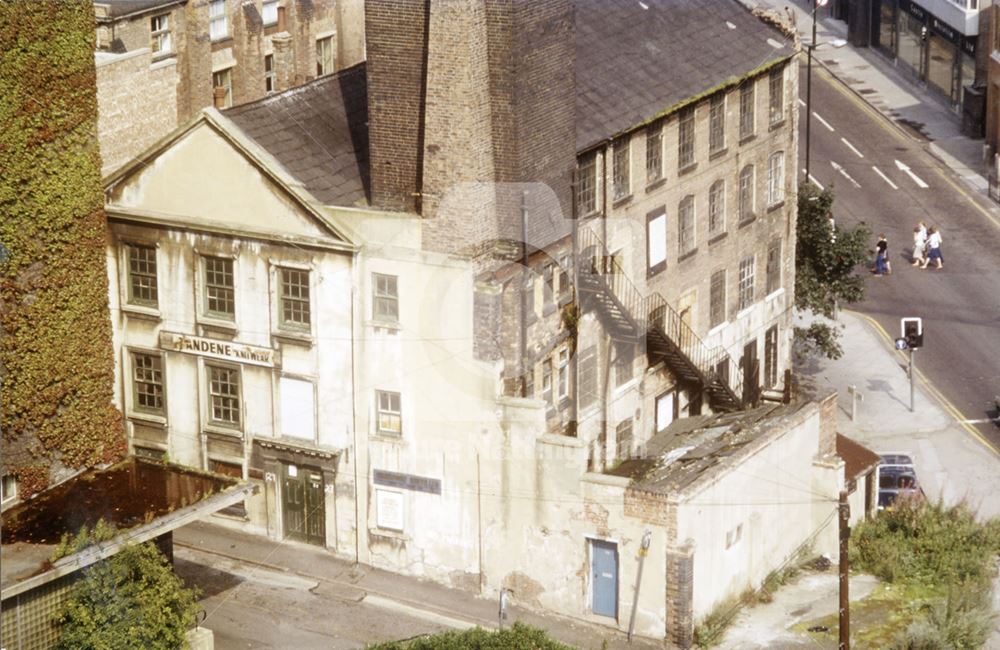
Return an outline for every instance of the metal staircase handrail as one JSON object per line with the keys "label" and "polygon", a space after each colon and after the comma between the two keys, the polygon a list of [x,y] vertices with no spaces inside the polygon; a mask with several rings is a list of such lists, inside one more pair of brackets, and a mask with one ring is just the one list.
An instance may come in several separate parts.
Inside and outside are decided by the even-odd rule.
{"label": "metal staircase handrail", "polygon": [[[718,381],[726,386],[738,399],[742,399],[742,374],[740,369],[723,347],[708,348],[692,329],[658,292],[653,292],[644,298],[615,259],[609,254],[603,241],[589,229],[579,229],[579,248],[581,252],[580,273],[586,272],[604,277],[604,282],[636,323],[642,335],[655,327],[679,349],[709,383]],[[590,248],[594,250],[588,261],[582,257]]]}

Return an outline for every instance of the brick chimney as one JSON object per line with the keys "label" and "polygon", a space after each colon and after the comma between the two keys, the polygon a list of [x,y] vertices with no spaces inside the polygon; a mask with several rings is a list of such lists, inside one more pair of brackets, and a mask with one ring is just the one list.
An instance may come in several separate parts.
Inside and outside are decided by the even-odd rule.
{"label": "brick chimney", "polygon": [[570,178],[575,164],[575,36],[572,0],[534,0],[527,2],[504,0],[366,0],[366,14],[370,158],[373,204],[386,209],[415,210],[433,221],[425,228],[427,248],[455,251],[492,239],[521,239],[520,209],[524,193],[493,188],[492,183],[535,183],[552,189],[529,198],[531,220],[559,222],[570,213]]}
{"label": "brick chimney", "polygon": [[226,108],[226,98],[227,90],[223,87],[214,87],[213,92],[213,104],[216,109],[222,109]]}
{"label": "brick chimney", "polygon": [[277,25],[277,32],[272,35],[271,40],[273,51],[273,59],[276,93],[291,88],[295,70],[294,53],[292,42],[292,37],[286,30],[286,6],[280,5],[277,9],[278,20]]}

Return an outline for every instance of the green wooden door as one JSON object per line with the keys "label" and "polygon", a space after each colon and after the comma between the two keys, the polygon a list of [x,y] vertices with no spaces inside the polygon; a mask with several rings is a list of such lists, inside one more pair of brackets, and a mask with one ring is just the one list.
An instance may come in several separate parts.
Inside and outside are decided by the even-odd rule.
{"label": "green wooden door", "polygon": [[316,470],[301,467],[291,464],[284,464],[282,474],[282,506],[285,537],[318,545],[325,545],[325,512],[324,489],[322,473]]}

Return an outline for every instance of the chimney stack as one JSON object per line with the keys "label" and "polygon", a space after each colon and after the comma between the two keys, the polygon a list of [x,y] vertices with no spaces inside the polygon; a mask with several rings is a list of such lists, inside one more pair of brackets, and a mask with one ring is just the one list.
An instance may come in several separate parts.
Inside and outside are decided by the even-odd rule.
{"label": "chimney stack", "polygon": [[286,32],[286,7],[280,4],[277,9],[277,32],[280,33]]}
{"label": "chimney stack", "polygon": [[213,92],[213,104],[216,109],[222,109],[226,108],[226,100],[227,90],[223,87],[214,87]]}

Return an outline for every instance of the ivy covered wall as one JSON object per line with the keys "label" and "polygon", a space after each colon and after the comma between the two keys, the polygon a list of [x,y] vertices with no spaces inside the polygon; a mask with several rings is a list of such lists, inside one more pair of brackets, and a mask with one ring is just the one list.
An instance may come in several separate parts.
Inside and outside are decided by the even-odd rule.
{"label": "ivy covered wall", "polygon": [[17,476],[22,498],[82,467],[113,461],[124,455],[126,446],[120,413],[112,405],[114,364],[106,268],[106,230],[96,129],[97,114],[94,55],[94,10],[91,0],[0,0],[0,63],[5,84],[0,96],[0,291],[0,413],[3,473]]}

